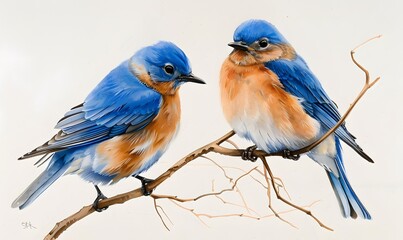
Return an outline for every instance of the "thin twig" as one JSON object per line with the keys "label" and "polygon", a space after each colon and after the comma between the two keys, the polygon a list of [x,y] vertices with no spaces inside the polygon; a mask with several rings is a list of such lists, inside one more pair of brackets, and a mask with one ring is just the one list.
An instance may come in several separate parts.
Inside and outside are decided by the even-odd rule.
{"label": "thin twig", "polygon": [[[208,225],[199,217],[216,218],[237,217],[251,218],[252,219],[259,220],[271,217],[275,217],[275,214],[269,214],[262,216],[255,216],[248,214],[240,213],[236,213],[224,214],[216,215],[204,213],[199,213],[193,208],[188,208],[171,199],[169,200],[171,201],[179,207],[190,212],[201,221],[204,225],[208,227]],[[299,210],[298,209],[293,209],[295,208],[287,210],[281,211],[276,214],[281,215]],[[311,207],[320,201],[315,201],[310,204],[302,207],[307,208]]]}
{"label": "thin twig", "polygon": [[224,168],[221,166],[216,162],[210,158],[206,156],[202,156],[200,157],[208,160],[211,162],[222,171],[223,175],[230,181],[228,182],[231,182],[232,184],[233,180],[231,177],[230,178]]}
{"label": "thin twig", "polygon": [[199,221],[203,223],[206,227],[210,227],[200,218],[200,215],[195,212],[195,209],[188,208],[180,204],[172,199],[169,199],[170,201],[179,207],[188,211],[192,213],[195,217],[199,219]]}
{"label": "thin twig", "polygon": [[238,207],[243,208],[249,213],[251,213],[251,212],[258,216],[260,216],[260,214],[258,212],[251,208],[247,206],[230,202],[227,201],[218,195],[215,196],[215,197],[220,200],[223,204],[226,204]]}
{"label": "thin twig", "polygon": [[211,196],[220,195],[226,192],[233,191],[237,185],[240,180],[251,173],[253,170],[257,168],[256,166],[255,168],[253,168],[247,172],[238,177],[234,182],[231,187],[231,188],[222,189],[222,190],[216,192],[212,192],[200,195],[198,197],[192,198],[180,198],[176,196],[168,195],[155,194],[151,194],[150,196],[155,199],[171,199],[180,202],[191,202],[196,201],[203,198]]}
{"label": "thin twig", "polygon": [[[216,166],[222,170],[223,174],[230,182],[230,183],[234,184],[233,179],[230,177],[228,175],[224,168],[221,166],[216,162],[210,158],[205,156],[201,156],[204,158],[208,160],[214,164]],[[244,206],[248,213],[250,213],[249,207],[248,207],[245,199],[241,191],[240,191],[238,186],[235,186],[235,189],[236,191],[239,195],[244,205]]]}
{"label": "thin twig", "polygon": [[[331,231],[333,231],[333,229],[325,225],[315,216],[314,216],[310,210],[307,210],[293,203],[282,197],[276,188],[274,188],[275,193],[277,198],[288,205],[305,213],[315,220],[320,226]],[[275,183],[273,179],[274,179],[274,177],[272,172],[264,156],[260,156],[259,158],[260,158],[262,162],[270,177],[272,185],[274,186]]]}
{"label": "thin twig", "polygon": [[[280,187],[281,188],[285,191],[285,194],[286,192],[288,198],[291,200],[291,197],[286,188],[284,183],[283,182],[281,178],[275,177],[275,180],[279,181],[282,184],[276,183],[276,185],[279,192]],[[263,176],[266,180],[267,184],[268,182],[268,178],[266,169],[263,174],[263,172],[262,172],[258,169],[256,169],[256,173],[257,172]]]}
{"label": "thin twig", "polygon": [[235,149],[239,149],[238,145],[233,141],[229,139],[228,139],[225,141],[232,145]]}
{"label": "thin twig", "polygon": [[[272,207],[271,190],[272,189],[268,188],[267,189],[268,205],[269,209],[273,212],[275,217],[295,228],[297,228],[296,226],[289,221],[280,216],[278,212]],[[267,170],[265,169],[264,173],[264,177],[268,186],[270,186],[269,180],[269,178],[276,194],[278,193],[278,188],[275,187],[275,179],[273,175],[270,176],[270,179],[267,175]]]}
{"label": "thin twig", "polygon": [[333,127],[325,134],[320,138],[316,141],[308,146],[300,149],[296,151],[291,151],[291,155],[296,155],[311,151],[311,150],[317,146],[322,142],[329,136],[335,132],[337,128],[341,126],[345,121],[345,120],[349,115],[355,106],[366,92],[368,90],[381,79],[378,77],[374,80],[371,82],[369,71],[357,62],[354,56],[356,50],[364,45],[370,41],[381,37],[381,35],[372,38],[362,43],[352,50],[350,53],[352,60],[356,66],[360,68],[365,74],[365,83],[360,93],[359,93],[357,97],[337,123],[334,127]]}
{"label": "thin twig", "polygon": [[169,227],[166,224],[162,216],[158,210],[158,208],[162,210],[166,217],[169,219],[169,218],[166,214],[162,207],[161,208],[158,204],[157,206],[157,202],[155,198],[154,200],[154,206],[155,210],[157,213],[159,217],[165,228],[169,231],[170,231]]}

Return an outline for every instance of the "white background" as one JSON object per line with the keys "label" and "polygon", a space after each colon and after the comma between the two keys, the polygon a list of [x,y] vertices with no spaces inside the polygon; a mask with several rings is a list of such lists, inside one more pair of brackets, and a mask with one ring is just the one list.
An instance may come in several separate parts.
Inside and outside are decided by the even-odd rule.
{"label": "white background", "polygon": [[[385,36],[369,44],[357,52],[357,59],[370,70],[373,77],[381,76],[382,80],[364,97],[347,121],[350,131],[358,137],[358,142],[374,160],[376,164],[369,164],[349,149],[345,148],[345,162],[349,178],[355,190],[373,216],[373,221],[349,220],[342,218],[329,182],[323,170],[306,157],[297,162],[274,158],[268,160],[275,173],[284,180],[294,202],[303,206],[320,199],[312,210],[324,223],[334,228],[334,232],[325,231],[303,213],[293,212],[282,216],[299,228],[295,229],[275,218],[256,220],[237,217],[205,220],[207,227],[189,213],[166,201],[160,202],[174,223],[169,232],[164,228],[155,212],[151,198],[140,198],[112,208],[101,214],[94,214],[76,224],[62,235],[61,239],[278,239],[403,239],[403,231],[401,225],[403,185],[402,140],[403,127],[402,120],[403,81],[400,74],[403,66],[401,25],[403,21],[401,1],[384,0],[380,1],[270,1],[114,1],[107,4],[96,1],[0,1],[0,138],[2,169],[0,177],[0,239],[41,239],[57,222],[93,201],[95,194],[93,187],[76,176],[63,177],[54,184],[28,208],[22,211],[10,208],[11,203],[30,182],[44,169],[32,166],[35,160],[17,161],[18,157],[49,139],[56,131],[52,128],[68,109],[80,103],[97,83],[112,69],[140,48],[160,40],[169,40],[181,47],[191,60],[194,74],[204,79],[208,84],[204,86],[189,84],[182,87],[181,95],[183,115],[180,133],[165,155],[145,176],[156,177],[184,155],[226,133],[230,129],[222,115],[219,102],[218,79],[221,63],[231,50],[226,44],[231,41],[234,29],[243,21],[252,18],[262,18],[274,23],[305,59],[343,113],[361,88],[363,75],[350,61],[349,52],[353,47],[368,38],[380,34]],[[216,167],[206,166],[207,160],[201,160],[185,168],[159,188],[156,192],[190,197],[210,190],[212,179],[223,184],[225,180]],[[240,184],[249,205],[263,214],[267,213],[264,189],[249,179]],[[230,208],[212,199],[194,204],[204,213],[240,212],[237,207]],[[126,179],[111,187],[103,187],[104,193],[109,196],[140,186],[137,180]],[[258,164],[212,155],[216,161],[227,166],[240,166],[247,170]],[[36,229],[23,229],[23,222],[30,222]],[[274,199],[275,206],[280,210],[289,209]],[[242,147],[250,144],[235,138]]]}

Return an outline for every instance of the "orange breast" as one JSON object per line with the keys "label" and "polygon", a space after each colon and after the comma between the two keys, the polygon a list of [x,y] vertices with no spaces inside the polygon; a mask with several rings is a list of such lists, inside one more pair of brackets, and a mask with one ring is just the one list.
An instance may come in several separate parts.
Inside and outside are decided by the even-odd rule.
{"label": "orange breast", "polygon": [[178,93],[164,96],[163,97],[162,105],[159,113],[150,124],[140,131],[121,135],[100,144],[97,149],[97,154],[103,158],[106,165],[102,172],[109,174],[117,174],[114,180],[114,182],[131,175],[138,170],[149,161],[154,161],[155,154],[162,154],[166,149],[178,130],[180,118],[180,102]]}
{"label": "orange breast", "polygon": [[309,140],[315,137],[318,131],[318,125],[316,121],[306,114],[298,99],[286,92],[283,87],[277,76],[262,64],[256,64],[244,66],[236,65],[227,57],[222,67],[220,77],[221,99],[224,115],[235,131],[243,133],[245,135],[262,135],[254,137],[257,138],[267,135],[274,141],[279,141],[284,139],[284,143],[295,138]]}

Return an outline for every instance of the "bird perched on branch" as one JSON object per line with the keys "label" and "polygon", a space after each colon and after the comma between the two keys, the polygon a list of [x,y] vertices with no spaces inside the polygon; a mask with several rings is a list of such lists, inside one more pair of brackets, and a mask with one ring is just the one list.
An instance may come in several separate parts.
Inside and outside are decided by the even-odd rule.
{"label": "bird perched on branch", "polygon": [[142,180],[144,194],[147,194],[145,186],[149,180],[138,175],[156,163],[178,131],[181,110],[178,92],[179,88],[183,83],[190,82],[204,84],[204,81],[193,75],[188,58],[181,49],[172,43],[163,41],[154,45],[143,48],[134,54],[130,59],[123,62],[109,73],[86,98],[83,103],[69,110],[56,126],[60,130],[52,139],[28,153],[18,159],[25,159],[37,156],[44,155],[36,164],[41,164],[50,158],[49,164],[45,171],[12,203],[12,207],[24,208],[31,203],[57,179],[61,176],[67,174],[76,174],[95,185],[99,196],[94,202],[94,207],[98,211],[98,201],[105,198],[96,185],[101,184],[111,184],[129,176],[134,176]]}
{"label": "bird perched on branch", "polygon": [[[234,42],[227,44],[234,49],[223,63],[220,76],[221,99],[223,111],[227,120],[238,135],[252,141],[256,146],[247,149],[248,153],[245,158],[251,157],[250,152],[257,147],[269,153],[283,151],[285,157],[293,159],[299,156],[290,156],[289,151],[300,149],[312,143],[323,135],[338,122],[341,117],[334,102],[330,99],[318,80],[301,57],[277,29],[267,21],[261,20],[250,20],[243,23],[235,30],[233,38]],[[343,216],[355,218],[359,216],[365,219],[371,219],[371,216],[354,192],[347,178],[342,158],[342,150],[340,140],[348,145],[369,162],[374,162],[357,144],[354,137],[343,124],[336,131],[310,152],[308,156],[321,165],[326,171],[340,205]]]}

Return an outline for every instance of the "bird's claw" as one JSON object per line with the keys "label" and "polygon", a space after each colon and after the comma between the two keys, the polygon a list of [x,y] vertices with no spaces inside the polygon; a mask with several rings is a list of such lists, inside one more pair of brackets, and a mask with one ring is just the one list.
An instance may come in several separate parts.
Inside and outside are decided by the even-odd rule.
{"label": "bird's claw", "polygon": [[107,207],[99,208],[99,206],[98,205],[101,200],[107,199],[107,198],[101,191],[98,187],[98,186],[95,185],[96,190],[98,195],[97,196],[92,205],[95,211],[100,212],[104,211],[105,210],[109,208]]}
{"label": "bird's claw", "polygon": [[154,179],[151,179],[143,177],[139,175],[135,176],[135,177],[140,180],[142,185],[141,188],[142,192],[144,196],[148,196],[152,194],[153,190],[154,189],[149,190],[148,187],[147,187],[150,182],[154,181]]}
{"label": "bird's claw", "polygon": [[254,162],[256,161],[258,157],[254,155],[253,151],[257,149],[257,146],[251,146],[247,148],[242,152],[242,156],[241,156],[243,160],[246,160]]}
{"label": "bird's claw", "polygon": [[290,153],[292,152],[291,151],[287,149],[285,149],[284,151],[283,149],[283,153],[282,157],[286,159],[290,159],[295,161],[299,160],[300,156],[299,154],[294,155]]}

